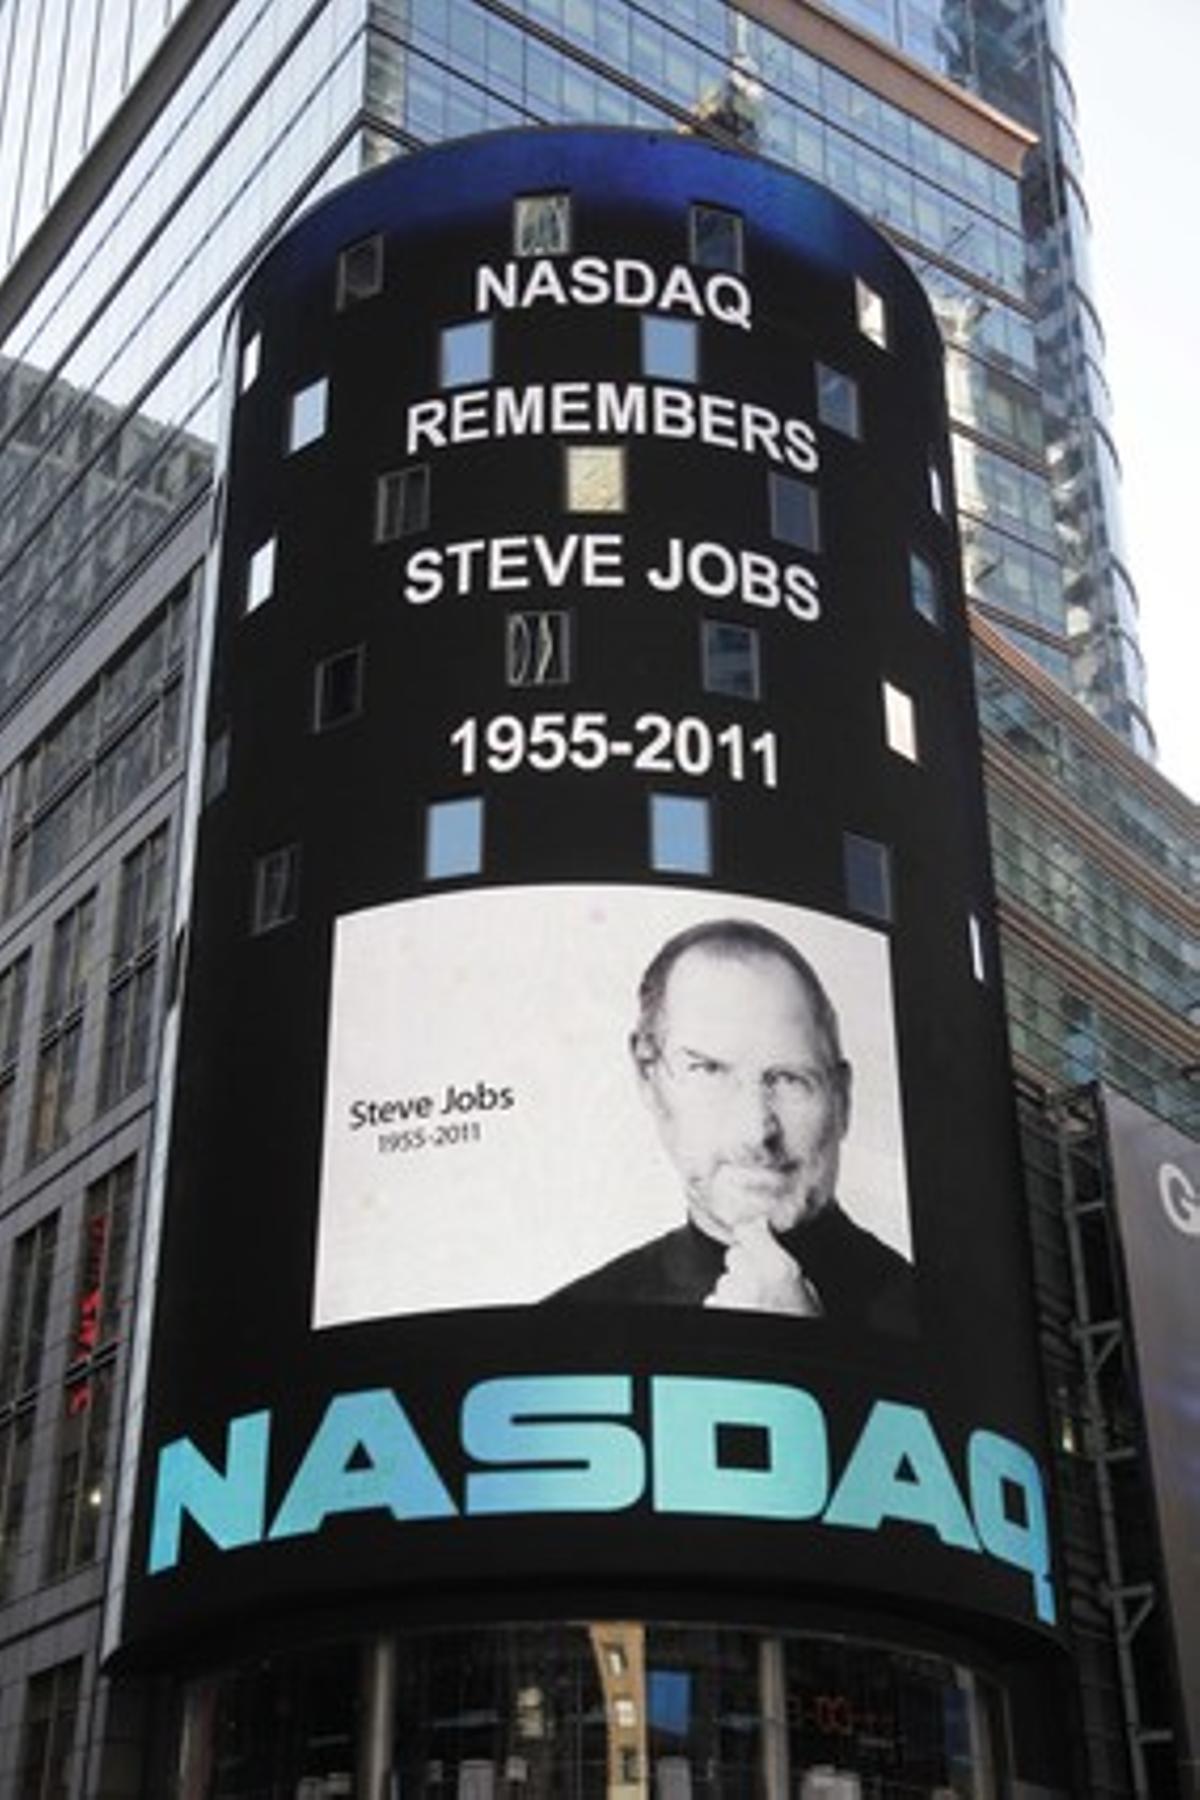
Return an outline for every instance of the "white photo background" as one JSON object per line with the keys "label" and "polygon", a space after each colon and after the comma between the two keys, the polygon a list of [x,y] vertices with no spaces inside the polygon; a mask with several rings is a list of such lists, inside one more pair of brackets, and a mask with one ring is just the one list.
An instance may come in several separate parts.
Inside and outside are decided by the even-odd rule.
{"label": "white photo background", "polygon": [[[888,943],[883,933],[828,915],[732,893],[669,887],[560,885],[463,891],[400,902],[343,917],[336,924],[313,1320],[317,1327],[403,1314],[535,1302],[608,1259],[684,1222],[682,1189],[638,1092],[629,1046],[641,973],[668,937],[699,923],[727,918],[750,920],[782,935],[812,963],[840,1019],[843,1051],[853,1068],[852,1117],[842,1154],[837,1196],[850,1217],[909,1258],[911,1249]],[[471,1100],[445,1111],[448,1091]]]}

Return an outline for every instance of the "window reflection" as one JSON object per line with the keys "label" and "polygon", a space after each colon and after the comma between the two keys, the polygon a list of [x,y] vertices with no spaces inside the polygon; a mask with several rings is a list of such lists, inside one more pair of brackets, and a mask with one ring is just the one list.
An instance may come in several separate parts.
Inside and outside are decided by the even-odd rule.
{"label": "window reflection", "polygon": [[[386,1660],[396,1673],[388,1774],[396,1793],[452,1800],[529,1796],[529,1800],[685,1800],[718,1794],[724,1800],[779,1800],[857,1796],[893,1800],[935,1794],[947,1800],[992,1800],[1005,1791],[1000,1696],[970,1670],[927,1654],[839,1638],[777,1636],[722,1626],[673,1626],[626,1620],[438,1632],[386,1641]],[[377,1646],[349,1646],[264,1662],[193,1685],[182,1735],[181,1792],[203,1792],[214,1800],[245,1800],[264,1791],[310,1794],[356,1791],[355,1696],[370,1687]],[[260,1728],[262,1717],[290,1717],[295,1729],[273,1741]]]}

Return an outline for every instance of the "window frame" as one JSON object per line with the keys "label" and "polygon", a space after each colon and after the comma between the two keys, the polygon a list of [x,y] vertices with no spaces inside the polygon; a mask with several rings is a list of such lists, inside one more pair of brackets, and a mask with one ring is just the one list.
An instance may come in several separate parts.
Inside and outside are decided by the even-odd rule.
{"label": "window frame", "polygon": [[[819,422],[850,441],[862,442],[863,434],[861,384],[857,377],[834,365],[818,360],[814,366],[817,417]],[[850,399],[850,424],[846,423],[829,409],[825,397],[830,379],[846,386]]]}
{"label": "window frame", "polygon": [[[383,472],[376,476],[373,542],[377,545],[392,543],[428,529],[430,521],[432,477],[429,463],[425,462]],[[393,494],[395,498],[396,529],[386,529],[391,521]],[[410,498],[410,489],[419,496],[415,505]]]}
{"label": "window frame", "polygon": [[[361,717],[364,706],[366,646],[362,643],[332,653],[316,663],[313,672],[312,710],[312,732],[321,736]],[[340,664],[349,664],[353,670],[353,704],[346,709],[333,714],[323,701],[327,699],[326,684],[332,670]]]}
{"label": "window frame", "polygon": [[[512,255],[518,259],[529,259],[570,254],[574,235],[573,198],[570,189],[554,189],[514,196],[512,215]],[[522,209],[549,203],[559,203],[559,209],[565,220],[565,230],[562,241],[551,246],[538,244],[528,247],[522,236]]]}
{"label": "window frame", "polygon": [[[701,618],[701,686],[705,693],[753,704],[763,699],[762,666],[763,662],[761,634],[757,627],[734,620],[705,618]],[[717,632],[739,635],[746,640],[751,650],[749,665],[752,678],[752,691],[742,691],[736,688],[715,683],[712,678],[713,657],[710,651],[710,638]]]}
{"label": "window frame", "polygon": [[[292,922],[299,915],[301,867],[300,844],[292,841],[256,856],[253,866],[251,909],[251,935],[256,937],[266,936]],[[267,906],[278,869],[282,870],[283,880],[278,903]]]}
{"label": "window frame", "polygon": [[[649,866],[657,873],[711,877],[715,871],[715,825],[712,799],[708,794],[694,795],[653,789],[648,795]],[[693,846],[700,852],[695,857],[690,853]],[[684,839],[688,842],[684,854]]]}
{"label": "window frame", "polygon": [[[338,254],[335,281],[335,311],[344,312],[375,297],[384,290],[385,282],[385,241],[382,231],[368,234],[343,246]],[[349,279],[350,259],[357,253],[369,249],[373,252],[370,285]]]}
{"label": "window frame", "polygon": [[[624,444],[574,444],[563,446],[563,509],[569,516],[623,517],[628,511],[628,449]],[[587,482],[599,483],[601,468],[616,469],[615,483],[611,474],[603,476],[606,483],[611,483],[615,501],[610,504],[585,504]],[[594,459],[595,472],[588,475],[586,459]],[[612,459],[604,464],[599,459]]]}
{"label": "window frame", "polygon": [[[423,879],[428,882],[468,879],[483,873],[485,853],[485,805],[483,795],[466,795],[428,802],[425,811],[422,868]],[[463,840],[465,854],[454,849],[448,836],[443,842],[443,822],[452,829],[455,816],[465,822],[468,835]]]}
{"label": "window frame", "polygon": [[[438,389],[444,392],[489,385],[494,379],[495,361],[495,321],[490,318],[474,318],[441,327],[438,337]],[[483,348],[483,373],[473,367],[465,373],[454,375],[451,366],[461,347],[477,344]]]}
{"label": "window frame", "polygon": [[[688,259],[691,266],[713,272],[722,272],[744,277],[746,270],[746,248],[745,217],[739,210],[712,202],[694,201],[689,204],[688,223]],[[728,222],[732,228],[733,259],[714,261],[701,254],[703,247],[703,234],[700,228],[701,220],[707,217],[720,218]]]}
{"label": "window frame", "polygon": [[[285,451],[288,456],[297,455],[326,437],[329,426],[330,383],[327,375],[322,375],[289,394]],[[311,417],[305,417],[310,405],[312,409]]]}
{"label": "window frame", "polygon": [[[776,469],[768,470],[768,491],[770,532],[773,539],[807,555],[821,555],[823,537],[821,520],[820,491],[816,484]],[[787,527],[785,513],[793,495],[805,497],[803,502],[806,515],[806,535],[797,535]]]}

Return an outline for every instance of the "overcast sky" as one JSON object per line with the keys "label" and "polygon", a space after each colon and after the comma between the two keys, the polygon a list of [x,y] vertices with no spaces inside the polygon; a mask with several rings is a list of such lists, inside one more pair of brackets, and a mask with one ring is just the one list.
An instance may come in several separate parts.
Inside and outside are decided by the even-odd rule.
{"label": "overcast sky", "polygon": [[1115,434],[1123,465],[1127,551],[1141,602],[1142,642],[1148,664],[1150,713],[1160,741],[1160,768],[1195,800],[1200,793],[1200,299],[1200,0],[1068,0],[1067,24],[1094,233],[1095,294],[1108,341],[1107,370],[1115,402]]}

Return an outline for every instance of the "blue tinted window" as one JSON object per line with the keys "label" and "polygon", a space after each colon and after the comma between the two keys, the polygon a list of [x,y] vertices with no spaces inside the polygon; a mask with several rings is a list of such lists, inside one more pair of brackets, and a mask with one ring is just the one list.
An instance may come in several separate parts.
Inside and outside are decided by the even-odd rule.
{"label": "blue tinted window", "polygon": [[492,321],[485,320],[444,328],[441,333],[441,387],[450,388],[487,382],[492,378],[493,346]]}
{"label": "blue tinted window", "polygon": [[847,832],[844,836],[844,870],[847,901],[852,910],[864,916],[888,923],[894,918],[893,886],[890,848],[882,843]]}
{"label": "blue tinted window", "polygon": [[427,880],[442,879],[479,873],[482,866],[483,834],[483,803],[481,798],[473,797],[431,804],[427,810],[425,872]]}
{"label": "blue tinted window", "polygon": [[702,628],[703,685],[706,691],[746,699],[758,699],[761,693],[758,632],[753,628],[722,621],[704,620]]}
{"label": "blue tinted window", "polygon": [[643,373],[648,377],[695,383],[698,376],[698,326],[694,321],[646,315],[641,320]]}
{"label": "blue tinted window", "polygon": [[650,796],[651,864],[654,870],[706,874],[712,873],[712,854],[710,804],[707,799],[654,793]]}
{"label": "blue tinted window", "polygon": [[700,267],[740,273],[743,267],[743,222],[740,214],[719,207],[697,204],[692,207],[690,214],[691,261]]}
{"label": "blue tinted window", "polygon": [[818,417],[822,423],[850,437],[859,438],[861,433],[858,383],[854,378],[837,369],[818,363],[816,367]]}
{"label": "blue tinted window", "polygon": [[820,531],[817,489],[802,481],[772,470],[770,474],[770,507],[772,535],[778,540],[812,552],[820,550]]}

